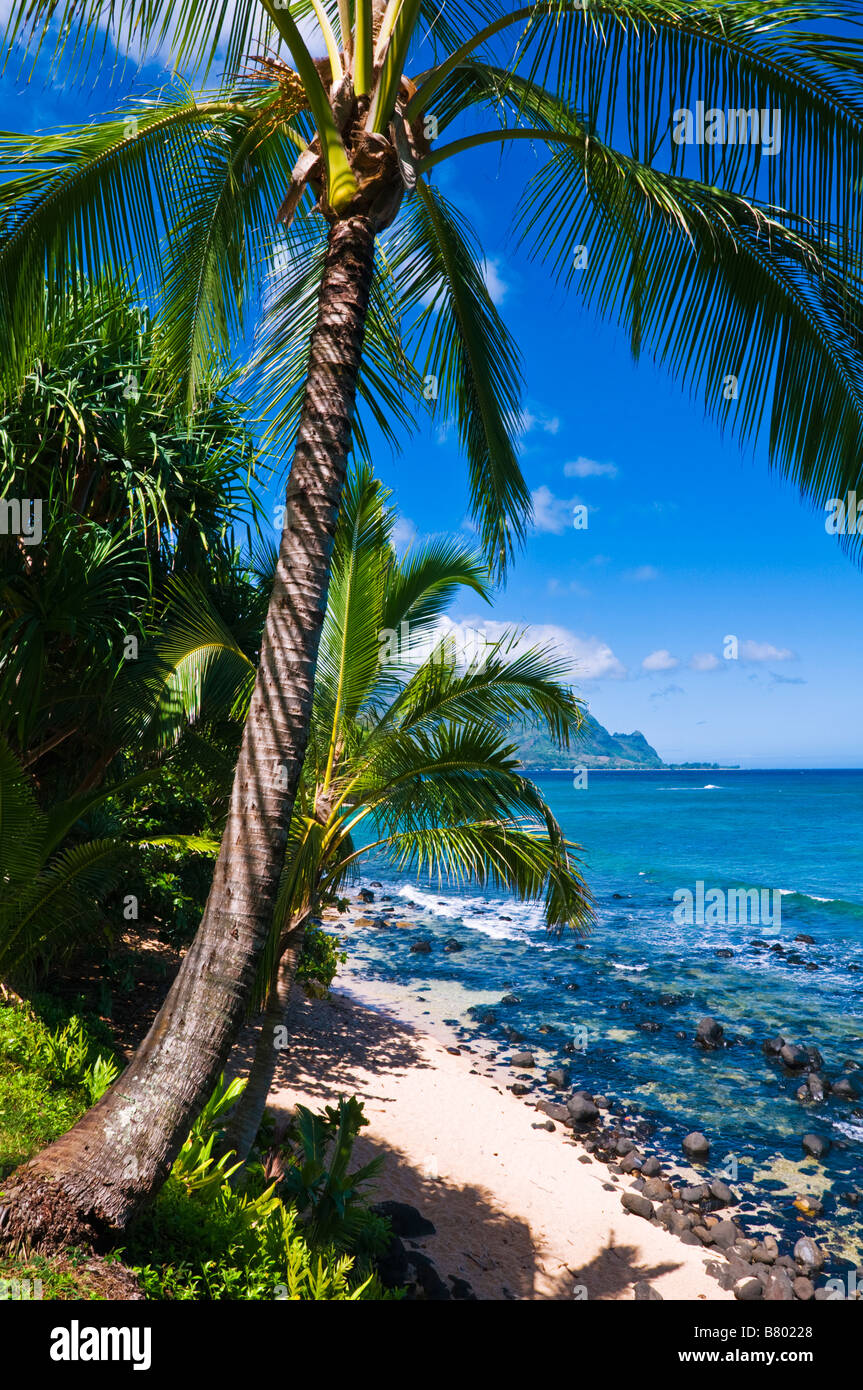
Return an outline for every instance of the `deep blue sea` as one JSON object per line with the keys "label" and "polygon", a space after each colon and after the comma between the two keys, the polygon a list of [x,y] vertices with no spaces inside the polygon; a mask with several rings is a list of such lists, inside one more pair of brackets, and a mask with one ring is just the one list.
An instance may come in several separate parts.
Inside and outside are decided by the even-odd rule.
{"label": "deep blue sea", "polygon": [[[441,887],[390,872],[378,861],[366,862],[362,882],[381,881],[375,896],[416,930],[350,932],[351,973],[408,987],[430,1021],[448,1019],[468,1036],[481,1033],[507,1054],[505,1027],[517,1029],[540,1059],[570,1064],[574,1082],[618,1100],[653,1127],[652,1148],[679,1157],[681,1137],[698,1127],[712,1140],[711,1169],[719,1173],[733,1156],[742,1187],[766,1199],[788,1229],[830,1232],[831,1246],[863,1260],[863,1103],[832,1098],[805,1107],[795,1096],[802,1079],[766,1059],[761,1043],[773,1035],[821,1049],[827,1077],[849,1076],[863,1096],[863,771],[589,773],[588,788],[576,790],[570,772],[535,777],[568,837],[580,844],[584,872],[596,900],[597,922],[589,937],[548,936],[539,906],[522,904],[472,885]],[[781,923],[675,922],[675,890],[695,890],[699,880],[707,889],[766,888],[781,904]],[[695,1023],[707,1013],[721,1021],[730,1045],[709,1053],[694,1047]],[[809,1131],[831,1138],[833,1149],[823,1164],[806,1158],[799,1140]],[[812,1226],[801,1219],[792,1198],[806,1193],[822,1196],[826,1215]],[[409,947],[422,934],[434,942],[430,955],[414,954]],[[447,955],[442,944],[453,935],[465,948]],[[814,937],[814,945],[793,942],[799,932]],[[843,1194],[861,1192],[857,1209]],[[498,1021],[483,1023],[490,1008]],[[510,993],[518,1003],[499,1004]]]}

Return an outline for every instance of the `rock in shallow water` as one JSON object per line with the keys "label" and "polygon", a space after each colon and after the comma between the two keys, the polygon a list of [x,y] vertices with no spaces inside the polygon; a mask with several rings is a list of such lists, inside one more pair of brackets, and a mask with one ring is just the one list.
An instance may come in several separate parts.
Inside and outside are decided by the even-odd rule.
{"label": "rock in shallow water", "polygon": [[806,1153],[817,1160],[821,1160],[829,1153],[832,1146],[830,1140],[819,1135],[815,1134],[807,1134],[802,1137],[801,1143],[803,1148]]}
{"label": "rock in shallow water", "polygon": [[794,1259],[797,1263],[807,1269],[819,1269],[823,1267],[826,1257],[816,1242],[809,1237],[803,1237],[795,1243],[793,1254]]}
{"label": "rock in shallow water", "polygon": [[710,1143],[701,1132],[693,1131],[682,1140],[682,1149],[687,1156],[697,1162],[704,1161],[709,1157],[710,1149]]}
{"label": "rock in shallow water", "polygon": [[531,1052],[524,1051],[522,1052],[515,1052],[511,1054],[510,1061],[510,1066],[518,1068],[532,1068],[536,1065],[534,1057]]}
{"label": "rock in shallow water", "polygon": [[697,1023],[695,1038],[696,1044],[706,1050],[715,1050],[722,1045],[724,1033],[723,1027],[713,1016],[705,1016]]}

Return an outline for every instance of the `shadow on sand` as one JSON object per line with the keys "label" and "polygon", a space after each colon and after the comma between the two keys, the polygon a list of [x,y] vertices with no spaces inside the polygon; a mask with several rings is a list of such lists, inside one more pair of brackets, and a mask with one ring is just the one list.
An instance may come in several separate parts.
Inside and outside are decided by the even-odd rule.
{"label": "shadow on sand", "polygon": [[[636,1282],[650,1281],[679,1267],[671,1262],[649,1267],[638,1263],[635,1246],[615,1245],[611,1236],[592,1262],[578,1269],[557,1264],[551,1268],[536,1246],[528,1224],[498,1207],[494,1193],[480,1185],[462,1184],[435,1175],[431,1161],[424,1166],[400,1150],[362,1133],[355,1144],[356,1167],[383,1153],[385,1160],[374,1197],[411,1204],[436,1228],[435,1235],[405,1242],[406,1247],[429,1255],[444,1281],[466,1280],[480,1299],[550,1300],[565,1301],[586,1300],[632,1300]],[[428,1065],[410,1028],[384,1014],[364,1009],[359,1031],[354,1005],[340,996],[322,1005],[295,991],[287,1020],[290,1046],[280,1058],[268,1106],[277,1117],[295,1093],[313,1102],[332,1103],[341,1095],[370,1095],[369,1075],[373,1076],[375,1100],[387,1100],[387,1074]],[[255,1045],[252,1032],[241,1038],[232,1057],[232,1072],[248,1065]]]}

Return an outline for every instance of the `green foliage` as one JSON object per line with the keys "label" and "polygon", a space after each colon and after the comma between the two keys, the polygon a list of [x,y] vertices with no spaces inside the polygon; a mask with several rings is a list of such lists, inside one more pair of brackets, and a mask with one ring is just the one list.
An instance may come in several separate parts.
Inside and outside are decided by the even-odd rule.
{"label": "green foliage", "polygon": [[[343,1250],[314,1244],[305,1231],[299,1231],[297,1214],[266,1189],[258,1193],[235,1192],[225,1183],[203,1203],[171,1175],[150,1211],[140,1219],[120,1257],[134,1268],[149,1298],[177,1300],[254,1300],[285,1299],[343,1301],[378,1299],[387,1297],[367,1263]],[[263,1185],[261,1170],[249,1174],[250,1181]]]}
{"label": "green foliage", "polygon": [[326,1106],[323,1114],[316,1114],[303,1105],[297,1107],[293,1130],[296,1146],[281,1185],[282,1192],[304,1219],[309,1230],[318,1241],[344,1241],[356,1232],[358,1217],[361,1223],[362,1187],[379,1172],[383,1159],[379,1157],[352,1172],[348,1172],[357,1133],[368,1123],[364,1116],[362,1103],[354,1097],[340,1099],[336,1107]]}
{"label": "green foliage", "polygon": [[40,1045],[40,1058],[45,1069],[59,1086],[84,1088],[92,1106],[120,1075],[120,1068],[111,1057],[100,1054],[93,1059],[92,1043],[85,1031],[81,1019],[74,1015],[62,1030],[43,1034]]}
{"label": "green foliage", "polygon": [[289,1164],[283,1183],[266,1183],[262,1164],[248,1164],[237,1179],[240,1164],[230,1165],[230,1153],[215,1163],[212,1152],[224,1120],[246,1084],[237,1078],[226,1085],[222,1077],[192,1130],[153,1208],[141,1218],[122,1257],[133,1264],[149,1297],[180,1299],[233,1299],[350,1300],[384,1297],[370,1262],[386,1241],[385,1226],[362,1205],[359,1189],[378,1164],[347,1174],[354,1139],[363,1121],[361,1104],[353,1098],[319,1116],[299,1108],[297,1130],[300,1152]]}
{"label": "green foliage", "polygon": [[245,1081],[237,1077],[226,1084],[223,1073],[216,1087],[194,1124],[172,1168],[172,1176],[184,1185],[187,1191],[205,1200],[217,1197],[222,1187],[242,1167],[241,1163],[230,1164],[232,1153],[223,1154],[216,1159],[213,1151],[223,1131],[222,1120],[237,1100],[244,1089]]}
{"label": "green foliage", "polygon": [[[0,1004],[0,1177],[69,1129],[95,1098],[95,1091],[112,1069],[118,1071],[117,1061],[111,1056],[111,1036],[100,1021],[72,1015],[71,1019],[61,1005],[45,996],[37,996],[31,1009],[14,1004]],[[68,1070],[62,1079],[53,1066],[58,1051]],[[68,1054],[59,1040],[65,1035],[72,1044]]]}
{"label": "green foliage", "polygon": [[305,930],[303,944],[298,963],[296,977],[300,981],[314,981],[328,989],[337,973],[339,965],[347,961],[347,953],[341,950],[338,938],[316,926],[308,926]]}

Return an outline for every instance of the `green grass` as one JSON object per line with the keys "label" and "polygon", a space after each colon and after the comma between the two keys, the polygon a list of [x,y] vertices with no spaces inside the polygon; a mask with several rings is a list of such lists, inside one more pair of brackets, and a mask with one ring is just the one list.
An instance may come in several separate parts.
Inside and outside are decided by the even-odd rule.
{"label": "green grass", "polygon": [[[66,1024],[73,1011],[44,996],[35,999],[29,1008],[14,1004],[0,1004],[0,1178],[66,1131],[88,1107],[88,1093],[83,1085],[59,1085],[45,1057],[49,1038]],[[100,1020],[79,1014],[94,1057],[98,1052],[114,1055],[110,1034]]]}

